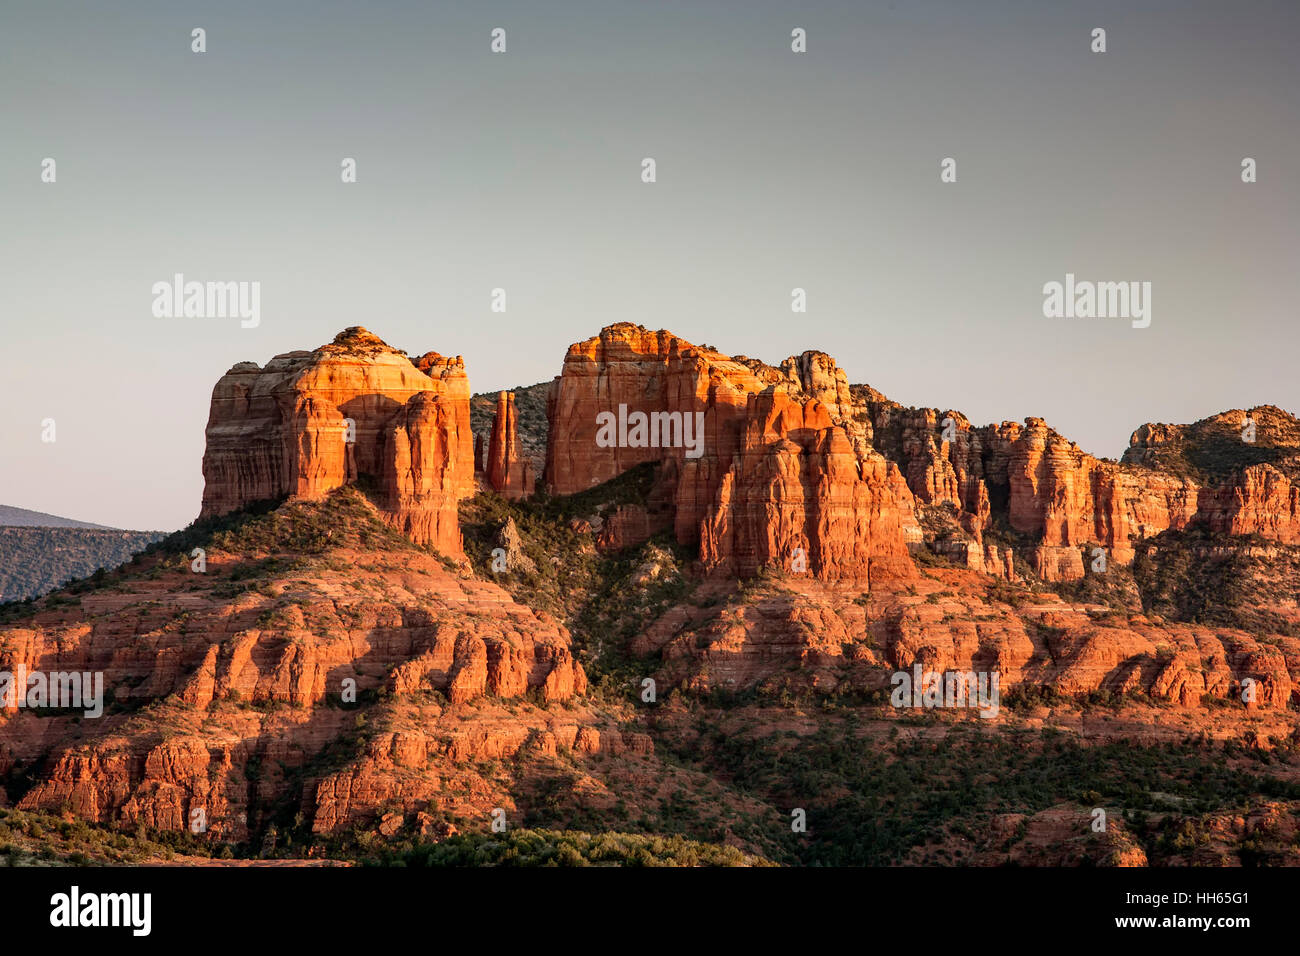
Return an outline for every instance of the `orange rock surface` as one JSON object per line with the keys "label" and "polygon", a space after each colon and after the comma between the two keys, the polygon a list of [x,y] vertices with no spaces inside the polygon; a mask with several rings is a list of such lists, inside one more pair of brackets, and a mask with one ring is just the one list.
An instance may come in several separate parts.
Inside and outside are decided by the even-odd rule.
{"label": "orange rock surface", "polygon": [[[699,547],[705,564],[752,576],[761,566],[786,566],[798,548],[806,554],[812,574],[830,578],[853,576],[865,580],[873,563],[884,577],[909,576],[906,542],[920,538],[907,490],[896,469],[870,449],[870,423],[855,405],[845,374],[825,353],[807,352],[787,360],[778,368],[693,345],[667,332],[650,332],[639,326],[620,324],[605,328],[598,337],[571,346],[547,403],[550,425],[546,480],[553,493],[567,494],[597,486],[648,460],[661,463],[660,478],[672,502],[674,529],[679,544]],[[620,410],[688,416],[698,413],[703,424],[701,446],[691,455],[686,447],[602,447],[597,440],[598,416]]]}
{"label": "orange rock surface", "polygon": [[530,496],[534,492],[535,478],[531,461],[522,456],[517,435],[518,416],[516,412],[513,393],[503,391],[498,394],[497,410],[487,450],[484,471],[487,482],[496,491],[511,501]]}
{"label": "orange rock surface", "polygon": [[829,580],[856,579],[869,587],[873,582],[906,580],[916,576],[908,551],[905,528],[912,514],[912,499],[897,468],[870,449],[861,459],[845,429],[832,423],[829,407],[814,398],[799,403],[778,387],[750,397],[739,449],[730,468],[722,475],[714,504],[703,523],[701,557],[707,567],[729,569],[744,577],[753,577],[761,568],[773,566]]}
{"label": "orange rock surface", "polygon": [[[530,694],[546,705],[572,701],[586,694],[586,674],[572,653],[569,633],[555,618],[515,603],[498,585],[450,571],[435,557],[399,540],[363,547],[361,542],[374,535],[380,514],[357,495],[345,514],[337,502],[288,504],[293,520],[332,528],[332,539],[301,568],[231,597],[225,588],[264,556],[210,549],[204,576],[181,566],[113,592],[89,594],[70,609],[35,618],[22,628],[0,630],[0,669],[100,671],[118,706],[165,701],[179,713],[178,733],[160,736],[150,720],[111,712],[78,728],[22,709],[0,713],[0,755],[28,760],[53,746],[48,773],[21,799],[21,808],[56,809],[66,805],[85,819],[181,830],[197,806],[231,839],[241,839],[251,791],[242,776],[251,759],[274,757],[298,764],[341,733],[350,717],[338,705],[377,692],[394,703],[441,693],[448,715],[479,701],[520,701]],[[283,782],[270,773],[254,782],[272,794]],[[273,551],[281,561],[305,556]],[[360,565],[370,568],[363,582],[357,578]]]}
{"label": "orange rock surface", "polygon": [[205,481],[201,517],[224,514],[258,501],[292,498],[318,498],[367,474],[381,483],[386,519],[417,540],[458,556],[462,550],[455,509],[459,499],[474,494],[473,439],[469,425],[469,385],[462,361],[429,353],[414,362],[364,329],[354,328],[342,332],[332,343],[310,352],[293,352],[275,357],[264,368],[241,362],[218,381],[213,393],[203,465]]}
{"label": "orange rock surface", "polygon": [[[1174,740],[1210,726],[1226,737],[1290,739],[1300,691],[1300,622],[1294,598],[1300,527],[1300,423],[1279,409],[1258,408],[1259,444],[1241,447],[1241,410],[1188,426],[1142,425],[1122,463],[1093,458],[1038,419],[977,427],[955,410],[905,408],[849,378],[827,354],[810,350],[774,366],[620,323],[570,348],[549,396],[545,483],[554,494],[575,495],[647,463],[644,501],[628,501],[626,482],[601,503],[584,496],[570,512],[485,499],[465,504],[467,537],[485,547],[502,544],[510,557],[502,574],[430,554],[462,555],[459,503],[477,491],[464,362],[431,352],[413,359],[355,327],[322,348],[234,366],[215,386],[207,431],[202,516],[225,515],[266,498],[283,502],[268,515],[243,515],[206,539],[207,574],[191,573],[186,555],[162,551],[106,586],[74,589],[0,625],[0,671],[101,671],[114,696],[102,720],[8,708],[0,716],[0,802],[120,825],[183,830],[201,808],[216,839],[242,841],[300,813],[308,836],[342,835],[354,827],[440,839],[500,806],[515,819],[565,797],[583,810],[615,807],[630,820],[683,792],[718,793],[726,784],[656,758],[652,734],[677,717],[698,734],[709,703],[681,698],[715,691],[839,695],[874,708],[897,670],[998,673],[1001,693],[1062,700],[1083,726],[1096,700],[1117,708],[1135,700]],[[1084,586],[1042,585],[1086,578],[1094,546],[1116,565],[1155,563],[1147,539],[1184,530],[1200,533],[1162,537],[1171,568],[1160,614],[1142,597],[1091,604]],[[1179,574],[1226,557],[1257,587],[1234,595],[1237,607],[1268,598],[1267,616],[1209,625],[1205,605],[1179,606]],[[535,490],[512,393],[501,392],[482,467],[486,485],[515,500]],[[598,419],[620,410],[702,419],[701,445],[598,443]],[[1000,823],[1031,832],[1023,862],[1069,860],[1080,809],[1071,805]],[[1144,862],[1122,831],[1089,852],[1104,863]],[[627,700],[648,676],[660,686],[656,710]],[[611,559],[670,529],[679,547],[654,545]],[[1024,713],[998,715],[986,726],[1031,725]],[[774,720],[815,721],[803,706]],[[733,793],[728,806],[764,814]],[[898,720],[883,704],[869,719]]]}

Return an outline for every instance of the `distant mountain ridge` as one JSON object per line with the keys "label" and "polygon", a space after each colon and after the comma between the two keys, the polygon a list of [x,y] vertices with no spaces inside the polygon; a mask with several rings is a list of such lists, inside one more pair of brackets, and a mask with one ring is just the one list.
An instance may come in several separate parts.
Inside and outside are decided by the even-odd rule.
{"label": "distant mountain ridge", "polygon": [[110,527],[16,507],[4,505],[0,505],[0,526],[9,527],[78,528],[82,529],[117,530]]}
{"label": "distant mountain ridge", "polygon": [[120,565],[150,544],[164,537],[164,533],[122,530],[12,506],[0,505],[0,602],[38,597],[72,580]]}

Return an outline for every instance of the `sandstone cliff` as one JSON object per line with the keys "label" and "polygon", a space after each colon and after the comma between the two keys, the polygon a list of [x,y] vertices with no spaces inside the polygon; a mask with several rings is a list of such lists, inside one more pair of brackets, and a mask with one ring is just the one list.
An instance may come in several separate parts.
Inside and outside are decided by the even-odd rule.
{"label": "sandstone cliff", "polygon": [[[873,561],[886,576],[911,574],[906,543],[920,538],[908,491],[892,466],[870,449],[870,421],[853,400],[844,372],[824,353],[806,352],[774,367],[741,356],[732,358],[665,333],[619,323],[570,348],[548,403],[550,441],[545,482],[553,493],[568,494],[603,483],[644,462],[659,462],[661,491],[672,503],[672,521],[677,542],[699,548],[706,565],[752,576],[761,566],[787,567],[796,554],[806,556],[810,573],[824,578],[858,577],[865,581]],[[626,429],[624,422],[637,413],[649,417],[648,434]],[[619,421],[617,440],[600,434],[601,419]]]}
{"label": "sandstone cliff", "polygon": [[[1300,427],[1292,416],[1273,408],[1254,411],[1261,424],[1259,445],[1244,442],[1237,431],[1248,413],[1231,411],[1191,426],[1145,425],[1134,433],[1130,450],[1120,463],[1095,458],[1036,418],[974,428],[960,412],[903,407],[864,387],[855,386],[869,407],[877,447],[900,466],[919,505],[952,503],[975,538],[996,522],[1023,537],[1023,556],[1035,573],[1047,581],[1076,580],[1086,575],[1085,559],[1093,546],[1104,550],[1107,561],[1123,566],[1132,562],[1137,542],[1197,524],[1236,535],[1257,534],[1286,545],[1299,540],[1300,490],[1288,474],[1288,464],[1300,448]],[[1209,470],[1193,467],[1188,460],[1211,464]]]}
{"label": "sandstone cliff", "polygon": [[[319,349],[236,366],[213,389],[202,515],[215,519],[266,498],[282,501],[274,511],[197,524],[132,566],[0,617],[0,671],[98,670],[113,692],[102,720],[17,709],[0,712],[0,803],[118,825],[183,831],[198,808],[210,819],[209,842],[257,843],[294,819],[294,837],[318,849],[325,838],[442,839],[464,827],[486,832],[488,813],[502,807],[514,823],[681,826],[681,794],[718,811],[691,825],[723,842],[783,850],[767,822],[795,796],[812,803],[824,826],[881,774],[841,774],[866,735],[901,739],[897,760],[921,760],[949,724],[973,723],[980,739],[1052,723],[1087,739],[1183,741],[1194,733],[1289,753],[1300,695],[1299,423],[1276,408],[1232,412],[1188,426],[1142,425],[1122,463],[1093,458],[1037,418],[978,427],[954,410],[905,408],[849,378],[827,354],[810,350],[773,366],[623,323],[570,348],[541,428],[510,392],[471,398],[463,363],[431,352],[413,359],[357,328]],[[967,712],[936,714],[922,728],[886,703],[892,675],[912,669],[999,674],[1005,709],[987,723]],[[790,795],[786,779],[759,799],[745,784],[745,755],[767,747],[762,764],[826,772],[827,793]],[[1091,548],[1102,548],[1134,593],[1104,602],[1084,594]],[[1050,845],[1079,843],[1075,806],[1046,808],[1029,823]],[[545,435],[547,483],[560,499],[529,499],[539,435]],[[824,755],[816,738],[851,709],[843,750]],[[498,495],[476,495],[473,422],[483,440],[483,479]],[[1092,857],[1141,862],[1144,850],[1117,842]],[[193,546],[207,550],[206,573],[189,570]],[[1240,440],[1247,413],[1258,426],[1255,442]],[[648,677],[659,686],[658,702],[638,696]],[[421,545],[460,555],[462,562],[441,561]],[[727,760],[686,766],[708,751]]]}
{"label": "sandstone cliff", "polygon": [[906,580],[916,575],[908,554],[906,528],[912,516],[911,497],[897,468],[869,448],[860,454],[845,429],[832,423],[830,408],[816,399],[796,402],[783,390],[771,389],[750,397],[738,451],[718,485],[715,500],[704,519],[700,551],[705,567],[728,569],[749,578],[768,566],[829,580],[856,579],[866,586],[886,580]]}
{"label": "sandstone cliff", "polygon": [[[830,356],[812,350],[774,365],[693,345],[672,334],[623,323],[570,347],[548,401],[547,487],[555,494],[571,494],[610,480],[647,461],[660,464],[658,497],[668,499],[677,542],[699,550],[706,565],[751,577],[761,567],[791,568],[795,555],[804,554],[815,577],[868,579],[866,554],[890,566],[890,577],[912,573],[904,548],[924,546],[967,567],[1013,580],[1020,576],[1016,563],[1045,582],[1083,579],[1099,556],[1120,567],[1132,563],[1138,542],[1197,524],[1233,535],[1257,534],[1286,545],[1300,540],[1300,423],[1271,405],[1252,411],[1260,437],[1244,444],[1237,432],[1249,413],[1229,412],[1193,426],[1142,426],[1122,463],[1095,458],[1036,418],[977,427],[958,411],[902,407],[868,386],[852,385]],[[664,425],[694,417],[702,424],[692,450]],[[623,545],[644,539],[627,531],[629,517],[649,532],[656,522],[625,510],[615,539]],[[617,441],[600,434],[601,416],[619,421]],[[624,425],[637,412],[649,417],[648,435]],[[815,426],[789,412],[817,403]]]}

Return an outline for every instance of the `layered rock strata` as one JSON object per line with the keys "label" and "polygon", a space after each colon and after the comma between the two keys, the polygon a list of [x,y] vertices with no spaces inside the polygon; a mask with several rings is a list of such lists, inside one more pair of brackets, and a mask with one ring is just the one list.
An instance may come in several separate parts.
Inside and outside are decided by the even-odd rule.
{"label": "layered rock strata", "polygon": [[319,349],[281,354],[262,368],[251,362],[238,363],[218,381],[213,392],[203,463],[204,490],[200,517],[221,515],[263,500],[317,499],[364,476],[376,482],[385,519],[418,542],[430,544],[452,555],[462,553],[455,504],[475,492],[473,439],[469,424],[469,385],[462,360],[429,352],[415,361],[361,328],[350,328]]}

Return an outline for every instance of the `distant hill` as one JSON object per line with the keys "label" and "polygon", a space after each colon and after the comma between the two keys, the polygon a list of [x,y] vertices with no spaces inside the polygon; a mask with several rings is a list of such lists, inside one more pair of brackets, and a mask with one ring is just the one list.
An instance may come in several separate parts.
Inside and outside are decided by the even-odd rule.
{"label": "distant hill", "polygon": [[0,505],[0,526],[13,527],[74,528],[113,530],[104,526],[11,506]]}
{"label": "distant hill", "polygon": [[136,553],[164,536],[162,532],[125,531],[16,507],[0,505],[0,602],[11,601],[40,596],[71,580],[91,575],[100,568],[112,568],[129,560]]}
{"label": "distant hill", "polygon": [[37,527],[0,527],[0,602],[40,596],[71,580],[91,575],[100,568],[110,569],[130,560],[133,555],[166,535],[161,532],[140,532],[93,528]]}

